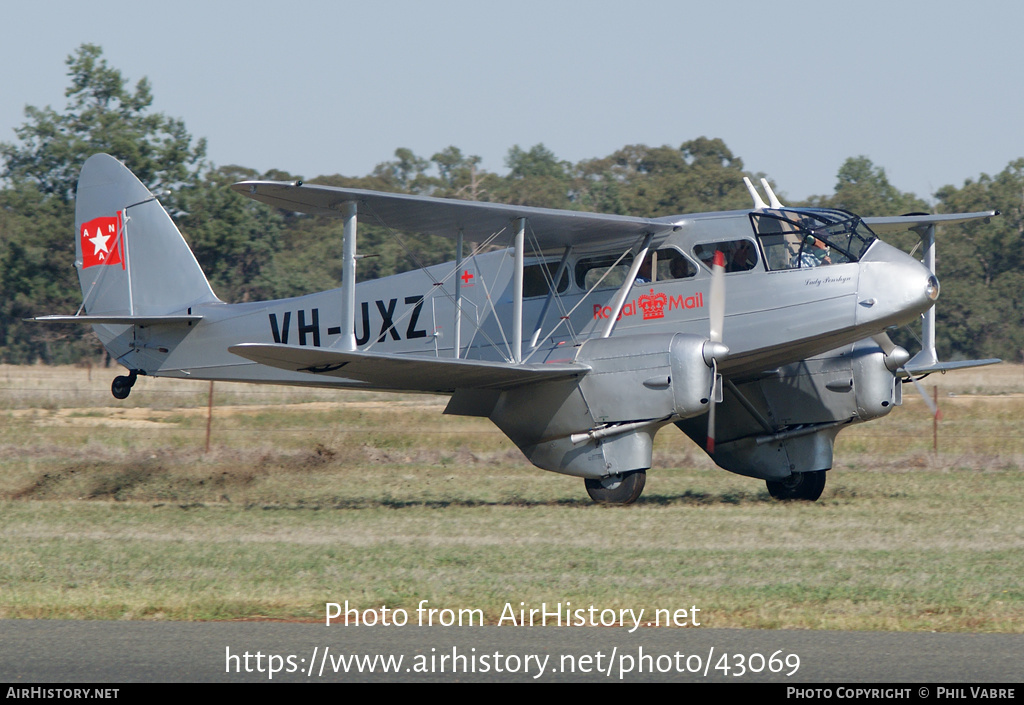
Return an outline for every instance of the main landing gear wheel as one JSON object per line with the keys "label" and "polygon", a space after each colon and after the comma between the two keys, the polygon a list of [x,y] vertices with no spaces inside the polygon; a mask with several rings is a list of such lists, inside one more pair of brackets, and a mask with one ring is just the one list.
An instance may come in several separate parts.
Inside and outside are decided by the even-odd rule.
{"label": "main landing gear wheel", "polygon": [[610,504],[630,504],[637,500],[644,489],[646,478],[646,473],[643,469],[619,475],[613,475],[598,479],[585,478],[585,484],[588,495],[597,503]]}
{"label": "main landing gear wheel", "polygon": [[766,481],[767,489],[772,497],[779,500],[795,500],[814,501],[818,500],[822,493],[826,482],[826,470],[812,472],[796,473],[781,481]]}
{"label": "main landing gear wheel", "polygon": [[113,379],[111,386],[111,393],[117,399],[122,400],[128,397],[137,379],[137,372],[132,371],[128,376],[118,376]]}

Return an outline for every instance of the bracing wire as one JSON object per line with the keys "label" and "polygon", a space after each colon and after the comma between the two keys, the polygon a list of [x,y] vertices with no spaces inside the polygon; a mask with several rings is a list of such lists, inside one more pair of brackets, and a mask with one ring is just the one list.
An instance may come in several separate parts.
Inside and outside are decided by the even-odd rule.
{"label": "bracing wire", "polygon": [[[424,302],[434,297],[434,292],[438,290],[464,313],[468,314],[464,302],[456,302],[453,293],[447,291],[444,286],[457,272],[454,266],[443,279],[438,280],[433,273],[409,247],[393,228],[386,223],[382,217],[367,206],[365,211],[384,227],[419,270],[427,275],[432,284],[431,291],[423,295]],[[468,256],[463,259],[463,267],[471,262],[496,240],[509,227],[507,225],[493,233],[475,246]],[[512,358],[510,345],[502,327],[484,278],[481,276],[481,282],[484,287],[486,296],[504,342],[504,347],[509,351],[505,361],[511,362]],[[363,351],[369,351],[379,341],[381,336],[387,334],[413,313],[411,308],[392,321],[391,325],[364,347]],[[476,333],[480,334],[493,349],[498,350],[502,345],[493,340],[483,327],[482,322],[475,324]],[[501,270],[500,266],[495,278]]]}

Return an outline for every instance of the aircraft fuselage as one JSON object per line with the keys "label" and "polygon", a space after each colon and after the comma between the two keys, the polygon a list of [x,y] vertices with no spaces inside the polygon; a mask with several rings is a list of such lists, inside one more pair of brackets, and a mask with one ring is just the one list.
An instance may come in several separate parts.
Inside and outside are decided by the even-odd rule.
{"label": "aircraft fuselage", "polygon": [[[655,249],[662,261],[685,266],[685,276],[663,278],[632,283],[617,319],[613,336],[676,332],[707,336],[710,272],[696,256],[715,243],[747,242],[755,254],[747,269],[727,272],[724,341],[731,352],[719,369],[723,374],[748,374],[798,360],[874,335],[887,327],[911,321],[933,304],[928,282],[933,276],[920,262],[879,240],[872,242],[859,261],[777,270],[768,270],[745,211],[688,219]],[[508,340],[512,305],[513,266],[509,250],[477,254],[457,267],[452,262],[356,285],[355,334],[358,350],[454,358],[456,280],[461,301],[459,358],[503,361],[512,358]],[[121,363],[152,375],[366,388],[365,382],[277,370],[243,360],[226,350],[238,342],[261,342],[327,348],[337,347],[341,338],[342,290],[338,289],[287,299],[253,303],[200,305],[190,311],[204,319],[187,331],[151,331],[154,336],[169,335],[181,341],[146,340],[146,330],[108,326],[104,336],[122,347]],[[623,252],[579,251],[569,255],[561,285],[563,289],[545,309],[547,282],[524,293],[523,326],[528,333],[541,329],[537,348],[523,349],[524,362],[571,361],[574,344],[598,336],[612,314],[611,303],[628,262],[607,266]],[[561,258],[556,255],[526,259],[526,271],[554,273]],[[592,280],[607,272],[607,278],[588,293]]]}

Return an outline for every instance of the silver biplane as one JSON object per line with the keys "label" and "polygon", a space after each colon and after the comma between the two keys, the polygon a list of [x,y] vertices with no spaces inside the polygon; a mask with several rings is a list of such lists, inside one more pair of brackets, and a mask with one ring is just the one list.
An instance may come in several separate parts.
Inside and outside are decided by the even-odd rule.
{"label": "silver biplane", "polygon": [[[187,244],[156,197],[118,160],[100,153],[85,162],[77,185],[76,258],[84,304],[74,316],[42,316],[35,320],[90,323],[112,357],[129,371],[111,384],[114,397],[126,399],[138,375],[431,393],[451,396],[444,413],[488,417],[541,469],[582,477],[594,501],[625,504],[640,497],[651,462],[654,435],[672,424],[703,447],[716,464],[728,471],[764,480],[775,498],[817,500],[833,462],[834,439],[843,428],[887,415],[901,400],[903,379],[997,360],[941,363],[934,352],[934,305],[940,290],[934,271],[934,227],[996,216],[998,212],[865,218],[837,209],[784,207],[762,178],[767,204],[748,179],[751,210],[643,218],[444,199],[288,182],[248,181],[232,186],[238,192],[287,211],[332,215],[344,219],[342,288],[276,301],[229,304],[217,298]],[[361,220],[408,232],[441,235],[455,240],[456,261],[357,284],[357,224]],[[885,330],[923,317],[923,350],[914,357],[890,340]],[[876,233],[918,231],[924,244],[924,263],[877,238]]]}

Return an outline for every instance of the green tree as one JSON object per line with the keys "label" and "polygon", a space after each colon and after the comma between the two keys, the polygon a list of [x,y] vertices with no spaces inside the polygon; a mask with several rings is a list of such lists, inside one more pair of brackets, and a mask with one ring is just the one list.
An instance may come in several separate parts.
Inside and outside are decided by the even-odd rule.
{"label": "green tree", "polygon": [[839,169],[834,193],[830,196],[812,196],[809,200],[812,205],[817,206],[844,209],[862,216],[877,216],[898,215],[911,212],[931,212],[928,204],[913,193],[901,192],[889,182],[886,172],[882,167],[875,166],[869,158],[862,156],[848,158]]}
{"label": "green tree", "polygon": [[93,153],[106,152],[128,164],[141,181],[152,188],[168,188],[193,182],[202,168],[206,147],[205,139],[194,141],[181,120],[150,112],[152,97],[149,81],[142,77],[131,91],[120,71],[108,65],[98,45],[82,44],[66,61],[71,84],[66,90],[67,104],[63,113],[50,108],[25,107],[26,123],[15,130],[21,144],[0,143],[0,157],[3,161],[2,177],[15,185],[32,184],[43,194],[72,202],[80,165]]}
{"label": "green tree", "polygon": [[97,349],[91,332],[75,326],[55,328],[21,321],[26,317],[44,313],[74,312],[81,299],[74,265],[74,190],[82,163],[95,152],[107,152],[124,161],[150,187],[182,187],[192,183],[203,166],[204,140],[193,141],[181,121],[148,111],[153,99],[147,79],[141,79],[131,91],[121,73],[107,64],[98,45],[83,44],[66,60],[70,84],[65,92],[68,102],[63,113],[47,108],[26,107],[26,122],[15,130],[20,142],[0,144],[0,175],[4,187],[0,195],[0,262],[4,266],[0,278],[0,344],[4,361],[13,362],[61,362]]}
{"label": "green tree", "polygon": [[84,355],[97,355],[100,351],[98,341],[78,325],[43,325],[25,321],[29,317],[45,313],[72,313],[81,302],[74,263],[75,253],[73,227],[68,205],[58,199],[45,197],[33,185],[0,190],[0,359],[8,363],[24,363],[39,360],[56,363],[72,362]]}
{"label": "green tree", "polygon": [[542,144],[538,144],[525,151],[517,145],[511,148],[506,157],[505,163],[510,172],[495,187],[494,200],[506,203],[542,207],[570,209],[575,207],[571,199],[572,183],[572,163],[560,160]]}
{"label": "green tree", "polygon": [[[674,206],[681,209],[678,213],[749,208],[750,198],[743,181],[744,172],[742,159],[734,155],[721,139],[702,137],[682,144],[680,150],[689,168],[684,173],[685,179],[676,183],[682,193],[690,196],[678,199]],[[761,174],[750,174],[756,179]]]}
{"label": "green tree", "polygon": [[1024,362],[1024,159],[1016,159],[995,177],[983,174],[976,180],[967,180],[962,187],[944,186],[936,194],[941,212],[974,212],[995,209],[1002,213],[988,222],[976,221],[961,226],[941,229],[937,237],[937,271],[942,287],[937,310],[937,333],[940,352],[956,357],[984,357],[995,356],[1017,362]]}
{"label": "green tree", "polygon": [[731,152],[721,139],[701,137],[684,143],[677,149],[667,146],[651,148],[645,145],[630,145],[603,159],[583,162],[579,167],[581,201],[587,209],[624,214],[652,217],[688,213],[746,208],[750,206],[750,199],[743,182],[743,162]]}
{"label": "green tree", "polygon": [[423,193],[429,191],[433,185],[433,181],[427,173],[431,162],[418,156],[411,150],[407,148],[398,148],[394,154],[396,158],[392,161],[384,162],[376,166],[372,176],[382,182],[383,186],[382,190],[397,192],[416,193]]}
{"label": "green tree", "polygon": [[[221,299],[233,302],[268,299],[297,293],[294,288],[286,284],[287,278],[278,276],[274,262],[277,255],[287,249],[288,239],[282,235],[284,216],[280,211],[234,192],[229,186],[237,181],[270,178],[251,169],[235,166],[226,166],[207,172],[203,180],[180,190],[176,195],[177,206],[176,223],[186,238],[215,291]],[[279,180],[292,180],[288,176],[277,173],[272,176]]]}
{"label": "green tree", "polygon": [[478,201],[487,199],[490,189],[494,188],[496,176],[478,168],[482,158],[475,155],[466,157],[456,146],[451,146],[435,154],[431,158],[438,171],[437,188],[432,195]]}

